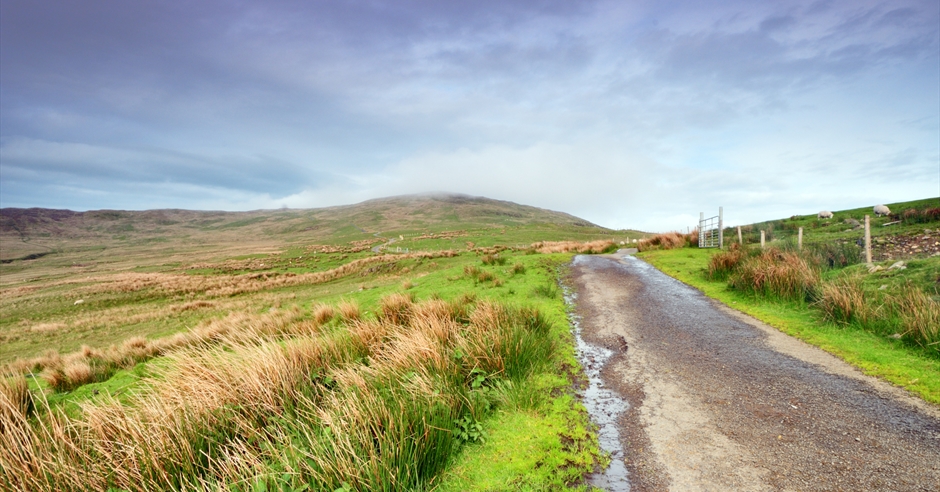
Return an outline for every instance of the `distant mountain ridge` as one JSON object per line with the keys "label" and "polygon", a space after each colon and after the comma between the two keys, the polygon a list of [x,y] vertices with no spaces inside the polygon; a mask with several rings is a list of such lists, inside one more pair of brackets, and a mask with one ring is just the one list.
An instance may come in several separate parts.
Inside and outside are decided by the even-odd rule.
{"label": "distant mountain ridge", "polygon": [[496,228],[537,224],[565,227],[605,229],[585,220],[566,213],[482,197],[447,193],[419,194],[374,199],[355,204],[311,209],[284,209],[235,212],[164,209],[140,211],[98,210],[79,212],[68,210],[36,208],[0,208],[0,258],[17,258],[58,248],[65,242],[81,241],[96,244],[135,241],[153,241],[168,237],[185,237],[195,241],[209,241],[217,239],[249,241],[274,237],[288,241],[337,241],[357,239],[379,233],[436,232],[461,229]]}

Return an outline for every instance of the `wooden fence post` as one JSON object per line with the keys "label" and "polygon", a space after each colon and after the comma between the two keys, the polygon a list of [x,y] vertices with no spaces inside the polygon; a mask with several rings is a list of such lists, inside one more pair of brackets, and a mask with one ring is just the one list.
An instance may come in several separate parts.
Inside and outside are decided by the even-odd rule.
{"label": "wooden fence post", "polygon": [[866,264],[872,265],[871,239],[870,230],[870,217],[867,215],[865,215],[865,246]]}
{"label": "wooden fence post", "polygon": [[761,229],[760,233],[761,249],[764,249],[765,245],[765,231]]}
{"label": "wooden fence post", "polygon": [[798,230],[798,249],[802,251],[803,233],[803,229],[801,226]]}
{"label": "wooden fence post", "polygon": [[743,245],[743,241],[741,227],[739,226],[737,226],[737,232],[739,243],[742,247]]}

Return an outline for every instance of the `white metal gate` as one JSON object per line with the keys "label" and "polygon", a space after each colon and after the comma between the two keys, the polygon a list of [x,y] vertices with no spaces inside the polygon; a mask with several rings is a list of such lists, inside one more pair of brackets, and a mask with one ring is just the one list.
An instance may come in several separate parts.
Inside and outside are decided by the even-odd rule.
{"label": "white metal gate", "polygon": [[708,218],[704,218],[704,213],[700,213],[700,218],[698,230],[699,232],[699,248],[723,248],[723,208],[719,206],[719,215]]}

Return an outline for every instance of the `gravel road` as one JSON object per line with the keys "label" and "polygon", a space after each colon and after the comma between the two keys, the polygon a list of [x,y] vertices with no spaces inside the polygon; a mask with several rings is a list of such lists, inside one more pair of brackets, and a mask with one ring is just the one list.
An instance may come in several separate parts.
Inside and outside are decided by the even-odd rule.
{"label": "gravel road", "polygon": [[940,491],[940,410],[892,386],[869,377],[832,356],[705,297],[700,292],[665,275],[643,261],[627,255],[577,256],[571,269],[584,340],[617,351],[601,370],[604,384],[620,393],[631,406],[619,419],[621,442],[632,491],[758,491],[767,490],[792,491]]}

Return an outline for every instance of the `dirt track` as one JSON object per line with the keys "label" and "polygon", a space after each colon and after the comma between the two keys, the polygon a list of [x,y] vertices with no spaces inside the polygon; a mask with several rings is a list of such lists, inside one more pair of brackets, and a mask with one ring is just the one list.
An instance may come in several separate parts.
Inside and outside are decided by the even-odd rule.
{"label": "dirt track", "polygon": [[685,491],[832,490],[940,491],[940,410],[897,389],[865,375],[826,353],[727,308],[631,256],[577,256],[572,269],[584,340],[619,351],[603,368],[604,383],[626,397],[631,407],[620,419],[620,434],[632,491],[665,490]]}

